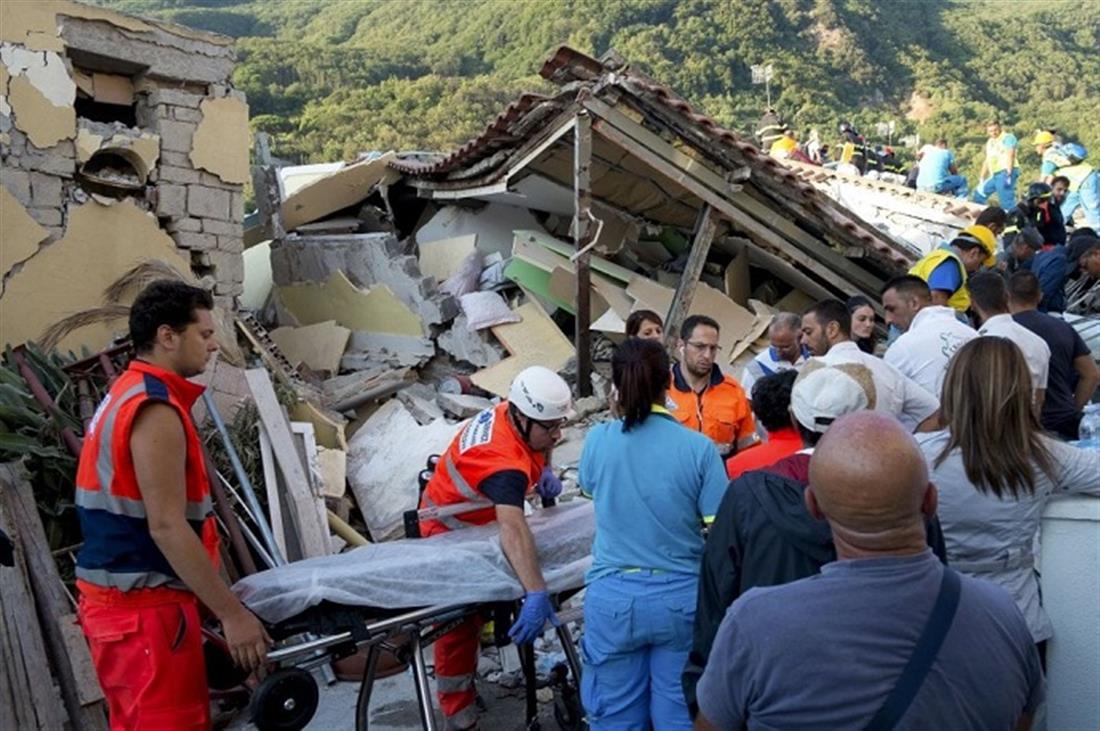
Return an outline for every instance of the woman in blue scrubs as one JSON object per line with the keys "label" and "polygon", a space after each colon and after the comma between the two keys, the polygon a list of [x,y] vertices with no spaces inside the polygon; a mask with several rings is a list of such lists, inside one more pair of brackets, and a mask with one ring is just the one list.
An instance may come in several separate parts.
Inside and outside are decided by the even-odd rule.
{"label": "woman in blue scrubs", "polygon": [[709,438],[680,426],[665,407],[670,365],[665,349],[657,342],[632,337],[617,349],[611,361],[619,418],[594,427],[587,435],[579,468],[580,489],[595,503],[596,532],[584,603],[582,699],[591,729],[691,729],[691,722],[681,686],[681,676],[691,644],[699,572],[704,544],[703,527],[715,514],[728,484],[718,451]]}

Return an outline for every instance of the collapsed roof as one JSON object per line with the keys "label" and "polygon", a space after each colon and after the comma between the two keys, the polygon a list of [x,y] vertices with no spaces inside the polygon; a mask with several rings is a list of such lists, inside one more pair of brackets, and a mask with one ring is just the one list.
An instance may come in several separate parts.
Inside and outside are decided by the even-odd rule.
{"label": "collapsed roof", "polygon": [[876,299],[883,282],[904,270],[919,255],[915,247],[892,238],[816,188],[797,171],[772,158],[695,109],[669,88],[632,69],[613,52],[598,60],[563,45],[544,65],[540,74],[562,87],[554,97],[525,93],[496,118],[481,135],[442,158],[402,157],[390,163],[422,197],[451,201],[466,199],[499,200],[555,212],[552,193],[555,189],[571,200],[574,169],[573,132],[577,115],[589,115],[593,134],[591,176],[592,199],[620,213],[658,224],[690,229],[704,206],[709,205],[723,221],[724,233],[750,239],[749,262],[814,297],[843,297],[859,292]]}

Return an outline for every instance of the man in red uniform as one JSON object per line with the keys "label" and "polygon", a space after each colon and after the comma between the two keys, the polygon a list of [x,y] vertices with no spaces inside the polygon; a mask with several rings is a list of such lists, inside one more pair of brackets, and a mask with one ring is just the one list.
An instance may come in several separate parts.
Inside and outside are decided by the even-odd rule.
{"label": "man in red uniform", "polygon": [[136,356],[100,404],[86,434],[78,469],[75,501],[84,537],[76,566],[80,619],[107,702],[112,729],[209,729],[210,712],[198,608],[199,600],[219,618],[235,662],[250,670],[262,664],[270,641],[260,621],[237,600],[216,572],[218,542],[200,440],[191,417],[191,407],[204,389],[186,379],[202,372],[216,347],[211,295],[193,286],[166,280],[150,284],[133,303],[128,321]]}
{"label": "man in red uniform", "polygon": [[[420,522],[423,536],[495,522],[499,522],[501,548],[526,591],[521,612],[508,635],[518,644],[532,643],[541,633],[546,620],[558,624],[538,561],[534,540],[524,517],[525,497],[535,489],[544,498],[557,497],[562,485],[549,466],[550,451],[560,438],[562,425],[571,412],[571,394],[568,385],[555,372],[540,366],[532,366],[518,374],[512,384],[508,400],[473,417],[455,438],[440,460],[422,498],[420,509],[468,506],[471,510]],[[475,678],[481,621],[474,617],[440,638],[435,645],[435,665],[438,694],[448,730],[476,728],[477,723]]]}

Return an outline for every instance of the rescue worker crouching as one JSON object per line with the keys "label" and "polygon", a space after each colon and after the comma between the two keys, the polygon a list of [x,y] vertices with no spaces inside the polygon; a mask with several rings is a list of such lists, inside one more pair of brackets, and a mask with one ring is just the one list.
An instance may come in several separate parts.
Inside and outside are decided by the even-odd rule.
{"label": "rescue worker crouching", "polygon": [[974,225],[964,229],[946,245],[932,250],[912,267],[908,273],[925,281],[931,290],[933,304],[939,306],[951,306],[962,317],[970,307],[970,297],[966,284],[968,277],[984,267],[990,268],[996,265],[996,237],[989,227],[982,225]]}
{"label": "rescue worker crouching", "polygon": [[204,389],[186,379],[201,373],[217,347],[210,294],[180,282],[161,280],[150,285],[136,298],[129,315],[130,333],[136,356],[99,406],[86,433],[77,471],[75,502],[84,540],[76,562],[80,620],[107,703],[111,729],[209,729],[211,721],[198,603],[202,602],[220,621],[234,661],[249,671],[262,665],[270,641],[260,621],[240,603],[217,573],[218,543],[201,443],[190,410]]}
{"label": "rescue worker crouching", "polygon": [[[561,437],[561,427],[572,412],[570,388],[560,376],[545,367],[531,366],[517,375],[511,386],[508,400],[473,417],[455,438],[441,458],[422,496],[420,509],[468,504],[471,511],[421,521],[421,533],[425,536],[495,522],[500,524],[501,548],[526,591],[521,612],[508,634],[518,644],[532,643],[541,633],[546,620],[558,624],[538,561],[534,540],[524,517],[525,497],[533,491],[547,499],[561,494],[561,483],[550,467],[550,452]],[[439,701],[449,729],[467,729],[477,727],[475,679],[482,621],[475,617],[439,638],[434,648]]]}
{"label": "rescue worker crouching", "polygon": [[675,419],[684,426],[703,433],[715,442],[723,459],[756,443],[758,439],[748,397],[740,384],[731,376],[723,374],[716,362],[719,351],[719,324],[713,319],[703,315],[692,315],[685,320],[681,329],[679,345],[679,362],[672,366],[668,396],[675,408],[671,410]]}

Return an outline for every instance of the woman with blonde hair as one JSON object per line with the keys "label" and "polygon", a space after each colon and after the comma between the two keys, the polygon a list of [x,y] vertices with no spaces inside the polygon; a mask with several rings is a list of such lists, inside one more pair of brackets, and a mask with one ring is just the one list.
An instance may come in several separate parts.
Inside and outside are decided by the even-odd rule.
{"label": "woman with blonde hair", "polygon": [[930,481],[936,485],[939,495],[938,514],[945,537],[949,565],[962,572],[1000,584],[1014,596],[1041,651],[1052,634],[1051,622],[1042,608],[1035,567],[1034,543],[1044,505],[1054,493],[1079,492],[1100,495],[1100,452],[1076,448],[1044,434],[1033,406],[1031,379],[1026,360],[1016,344],[1004,338],[989,336],[972,340],[957,351],[948,368],[941,397],[942,431],[915,435],[930,466]]}

